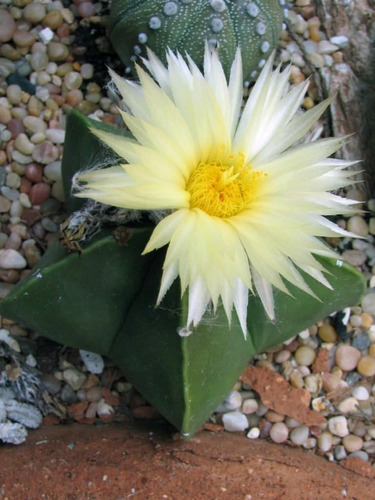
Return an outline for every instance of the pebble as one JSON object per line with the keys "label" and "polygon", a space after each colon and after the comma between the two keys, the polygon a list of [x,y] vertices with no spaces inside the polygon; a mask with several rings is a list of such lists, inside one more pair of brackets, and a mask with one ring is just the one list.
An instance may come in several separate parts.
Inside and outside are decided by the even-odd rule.
{"label": "pebble", "polygon": [[86,400],[92,402],[99,402],[102,397],[102,391],[100,386],[95,386],[86,391]]}
{"label": "pebble", "polygon": [[37,117],[33,116],[26,116],[22,121],[22,122],[26,129],[34,133],[45,133],[45,132],[47,128],[47,124],[41,119]]}
{"label": "pebble", "polygon": [[364,218],[358,215],[357,215],[350,217],[347,223],[347,230],[359,236],[365,237],[368,235],[369,231],[367,223]]}
{"label": "pebble", "polygon": [[87,369],[90,373],[96,374],[100,374],[103,372],[104,368],[104,361],[101,355],[91,352],[83,350],[79,350],[80,356]]}
{"label": "pebble", "polygon": [[328,419],[328,426],[329,430],[332,434],[336,436],[343,437],[349,434],[348,426],[347,423],[347,419],[343,416],[336,416]]}
{"label": "pebble", "polygon": [[335,448],[334,453],[334,455],[335,459],[339,461],[344,459],[347,458],[347,454],[345,449],[344,446],[340,445],[339,445]]}
{"label": "pebble", "polygon": [[234,390],[227,395],[227,396],[224,400],[219,406],[216,411],[219,413],[227,412],[229,411],[236,410],[241,407],[242,402],[242,398],[240,393],[238,391]]}
{"label": "pebble", "polygon": [[23,154],[27,155],[31,155],[34,151],[35,145],[31,143],[28,137],[25,133],[20,133],[16,138],[14,143],[16,148]]}
{"label": "pebble", "polygon": [[16,105],[20,104],[22,97],[22,93],[21,88],[17,85],[9,85],[7,88],[7,98],[10,104],[15,105]]}
{"label": "pebble", "polygon": [[60,394],[61,399],[65,404],[69,405],[74,403],[77,401],[77,397],[75,392],[73,388],[67,383],[63,387]]}
{"label": "pebble", "polygon": [[257,439],[260,435],[260,429],[257,427],[252,427],[247,434],[247,438],[252,439]]}
{"label": "pebble", "polygon": [[63,144],[65,140],[65,130],[59,129],[47,129],[45,133],[46,138],[55,144]]}
{"label": "pebble", "polygon": [[344,344],[342,344],[337,347],[335,354],[335,362],[338,367],[345,371],[350,371],[356,368],[360,358],[361,354],[359,350],[354,347]]}
{"label": "pebble", "polygon": [[41,378],[43,385],[48,392],[53,395],[58,394],[61,389],[61,381],[57,379],[54,375],[47,373],[43,373],[41,377]]}
{"label": "pebble", "polygon": [[103,397],[97,404],[97,414],[100,418],[100,416],[105,416],[110,415],[114,413],[114,410],[112,406],[107,404]]}
{"label": "pebble", "polygon": [[306,366],[310,366],[313,362],[315,358],[316,355],[315,350],[308,346],[301,346],[296,350],[294,355],[295,359],[296,362],[300,365]]}
{"label": "pebble", "polygon": [[338,47],[340,48],[338,49],[346,49],[349,43],[349,41],[348,37],[341,35],[337,35],[339,36],[334,36],[330,38],[330,42]]}
{"label": "pebble", "polygon": [[259,408],[259,404],[258,403],[255,399],[249,398],[250,399],[246,399],[243,401],[241,410],[244,414],[248,415],[257,412]]}
{"label": "pebble", "polygon": [[43,173],[43,167],[40,165],[35,163],[31,163],[26,167],[25,171],[25,175],[28,179],[34,183],[39,183],[42,181]]}
{"label": "pebble", "polygon": [[50,61],[56,62],[65,61],[69,54],[69,51],[67,46],[59,42],[55,42],[51,41],[48,45],[47,49],[47,53]]}
{"label": "pebble", "polygon": [[10,248],[11,249],[0,249],[0,268],[9,269],[23,269],[26,267],[27,263],[23,256],[15,250]]}
{"label": "pebble", "polygon": [[34,160],[38,163],[47,164],[51,163],[55,161],[59,158],[59,150],[50,140],[46,140],[36,145],[32,156]]}
{"label": "pebble", "polygon": [[30,190],[28,194],[30,201],[33,205],[39,206],[49,198],[51,191],[51,187],[47,184],[41,182],[33,185]]}
{"label": "pebble", "polygon": [[366,254],[363,252],[358,250],[348,249],[350,250],[345,250],[342,255],[342,258],[346,261],[353,266],[359,267],[363,265],[365,262],[367,258]]}
{"label": "pebble", "polygon": [[369,355],[365,355],[360,358],[360,359],[357,366],[357,372],[366,377],[371,377],[375,375],[375,358]]}
{"label": "pebble", "polygon": [[46,9],[44,4],[40,2],[34,2],[27,5],[26,5],[23,11],[23,18],[33,24],[36,24],[40,22],[45,17],[46,13]]}
{"label": "pebble", "polygon": [[366,313],[371,315],[375,315],[375,292],[370,292],[372,293],[367,293],[363,298],[361,304],[362,310]]}
{"label": "pebble", "polygon": [[231,411],[223,414],[222,419],[223,425],[225,430],[231,432],[239,432],[243,431],[249,427],[248,421],[245,415],[239,411]]}
{"label": "pebble", "polygon": [[12,38],[13,32],[15,28],[15,22],[13,18],[10,14],[6,9],[1,9],[0,12],[0,43],[9,42]]}
{"label": "pebble", "polygon": [[350,457],[357,457],[363,459],[361,460],[368,461],[369,459],[369,454],[362,450],[358,450],[360,451],[356,451],[349,454]]}
{"label": "pebble", "polygon": [[317,445],[320,451],[324,452],[328,452],[331,448],[333,443],[333,437],[331,433],[327,431],[323,431],[318,437],[317,440]]}
{"label": "pebble", "polygon": [[361,450],[361,449],[363,445],[363,441],[361,437],[351,434],[350,434],[342,438],[342,443],[345,448],[346,451],[350,453],[355,452]]}
{"label": "pebble", "polygon": [[63,378],[70,386],[74,391],[76,391],[81,388],[84,383],[86,380],[87,376],[83,373],[73,367],[64,370],[63,374]]}
{"label": "pebble", "polygon": [[[369,336],[365,333],[360,333],[353,338],[352,342],[352,346],[361,351],[367,350],[368,349],[370,345],[370,341]],[[361,320],[362,322],[362,317]]]}
{"label": "pebble", "polygon": [[344,414],[357,412],[358,410],[358,400],[353,396],[354,397],[349,397],[344,399],[338,403],[337,407],[340,412]]}
{"label": "pebble", "polygon": [[301,425],[296,427],[291,431],[290,436],[290,440],[295,444],[299,445],[303,445],[307,440],[309,436],[309,428],[305,425]]}
{"label": "pebble", "polygon": [[286,441],[288,437],[289,430],[285,423],[281,422],[277,422],[271,427],[269,435],[273,442],[278,443],[282,443]]}
{"label": "pebble", "polygon": [[0,213],[6,213],[9,211],[11,204],[10,200],[0,195]]}

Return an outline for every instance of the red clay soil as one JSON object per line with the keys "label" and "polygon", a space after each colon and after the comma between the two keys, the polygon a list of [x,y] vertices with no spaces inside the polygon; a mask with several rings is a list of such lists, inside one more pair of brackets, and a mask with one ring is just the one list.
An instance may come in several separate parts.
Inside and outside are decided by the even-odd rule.
{"label": "red clay soil", "polygon": [[207,431],[201,431],[189,442],[173,437],[170,430],[156,423],[143,425],[125,423],[98,426],[77,424],[45,427],[30,432],[26,443],[18,446],[0,445],[0,500],[85,500],[126,500],[168,499],[177,500],[238,500],[279,499],[292,500],[312,499],[317,500],[374,500],[374,480],[329,462],[324,458],[303,450],[270,443],[263,440],[250,440],[243,436],[225,433],[214,434]]}

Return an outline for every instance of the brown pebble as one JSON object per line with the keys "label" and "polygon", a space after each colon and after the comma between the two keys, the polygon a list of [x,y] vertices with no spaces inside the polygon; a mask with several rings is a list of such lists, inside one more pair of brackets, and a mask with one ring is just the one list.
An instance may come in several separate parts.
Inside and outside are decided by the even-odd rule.
{"label": "brown pebble", "polygon": [[12,37],[15,44],[20,47],[29,47],[35,42],[35,38],[31,32],[24,30],[20,29],[16,29],[13,33]]}
{"label": "brown pebble", "polygon": [[12,38],[13,32],[15,28],[15,22],[13,18],[10,14],[6,9],[1,9],[0,12],[0,43],[9,42]]}
{"label": "brown pebble", "polygon": [[81,90],[79,89],[75,89],[68,91],[65,98],[68,105],[74,108],[81,102],[83,101],[83,94]]}
{"label": "brown pebble", "polygon": [[315,373],[328,372],[330,369],[329,351],[326,349],[319,349],[316,357],[312,365],[312,372]]}
{"label": "brown pebble", "polygon": [[31,203],[34,205],[40,205],[49,198],[51,191],[51,187],[47,184],[41,182],[33,185],[30,190],[28,195]]}
{"label": "brown pebble", "polygon": [[70,33],[70,26],[66,23],[62,23],[58,28],[56,32],[59,38],[65,38],[69,37]]}
{"label": "brown pebble", "polygon": [[358,363],[357,367],[357,371],[362,375],[367,377],[371,377],[375,375],[375,358],[369,355],[365,355],[363,356],[362,356]]}
{"label": "brown pebble", "polygon": [[22,58],[20,51],[12,46],[12,45],[8,43],[4,43],[6,44],[0,45],[0,52],[1,56],[12,61],[16,61]]}
{"label": "brown pebble", "polygon": [[62,23],[63,22],[63,18],[61,12],[57,10],[51,10],[51,11],[47,13],[45,17],[43,18],[42,23],[43,25],[48,27],[52,29],[52,30],[56,30]]}
{"label": "brown pebble", "polygon": [[337,334],[333,326],[328,324],[327,325],[323,325],[318,328],[318,334],[319,338],[325,342],[332,343],[336,341],[337,339]]}
{"label": "brown pebble", "polygon": [[112,393],[108,388],[104,387],[102,387],[101,393],[102,391],[102,396],[104,399],[106,404],[110,405],[111,406],[119,406],[120,403],[119,398],[117,395],[113,394]]}
{"label": "brown pebble", "polygon": [[21,179],[21,183],[19,189],[20,193],[25,193],[25,194],[29,193],[30,189],[32,185],[31,181],[25,177],[22,177]]}
{"label": "brown pebble", "polygon": [[12,138],[14,139],[20,134],[25,132],[25,128],[21,120],[16,118],[12,118],[8,123],[7,126],[9,130],[12,134]]}
{"label": "brown pebble", "polygon": [[25,175],[27,179],[34,183],[38,183],[42,181],[43,172],[43,168],[40,164],[32,163],[28,165],[27,166],[25,170]]}
{"label": "brown pebble", "polygon": [[0,280],[7,283],[17,283],[20,279],[20,274],[18,271],[11,269],[0,269]]}
{"label": "brown pebble", "polygon": [[0,213],[6,213],[9,211],[11,204],[11,202],[6,198],[0,195]]}

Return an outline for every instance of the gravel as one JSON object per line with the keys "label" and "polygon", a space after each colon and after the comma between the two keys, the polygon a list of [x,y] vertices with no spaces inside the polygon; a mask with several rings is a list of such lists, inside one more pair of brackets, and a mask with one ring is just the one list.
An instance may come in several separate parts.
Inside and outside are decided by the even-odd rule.
{"label": "gravel", "polygon": [[[122,68],[115,54],[97,50],[96,58],[89,57],[81,36],[88,25],[101,36],[100,23],[90,23],[90,16],[105,22],[104,4],[83,3],[66,7],[59,3],[25,3],[14,9],[0,8],[0,114],[0,217],[2,225],[0,233],[0,297],[4,297],[38,261],[45,250],[58,234],[59,224],[65,219],[61,175],[61,160],[65,135],[66,112],[72,108],[107,123],[118,123],[117,109],[105,87],[107,79],[105,64]],[[338,462],[350,455],[374,463],[375,454],[374,398],[375,352],[375,249],[375,199],[364,203],[363,193],[354,186],[347,195],[359,201],[358,208],[366,210],[338,223],[346,229],[362,236],[362,240],[342,239],[336,248],[346,259],[363,272],[368,284],[368,290],[360,305],[349,309],[344,335],[329,317],[301,333],[278,349],[256,356],[252,364],[271,368],[281,374],[294,388],[307,389],[312,397],[311,407],[323,413],[328,423],[316,429],[267,408],[256,393],[238,381],[210,420],[230,432],[244,432],[249,439],[268,438],[277,443],[289,442],[318,452]],[[47,391],[51,402],[45,411],[46,419],[66,420],[68,408],[71,419],[86,422],[124,420],[128,412],[141,409],[147,404],[109,360],[100,356],[54,344],[2,317],[1,327],[11,334],[4,337],[22,352],[18,354],[41,371],[42,391]],[[296,0],[296,8],[289,10],[288,23],[303,42],[299,45],[286,29],[282,31],[279,43],[279,60],[292,65],[291,86],[309,79],[312,69],[330,68],[336,64],[345,69],[344,59],[349,39],[341,34],[327,40],[321,29],[321,23],[309,0]],[[311,85],[302,107],[309,109],[318,102],[317,86]],[[318,360],[325,367],[323,371],[313,372]],[[17,432],[26,437],[17,423]],[[33,360],[27,356],[33,347]]]}

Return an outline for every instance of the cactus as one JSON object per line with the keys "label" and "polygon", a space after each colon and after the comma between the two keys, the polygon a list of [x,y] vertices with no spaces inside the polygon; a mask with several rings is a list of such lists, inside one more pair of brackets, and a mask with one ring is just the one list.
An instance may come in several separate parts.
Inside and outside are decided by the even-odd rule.
{"label": "cactus", "polygon": [[210,46],[219,48],[221,61],[228,76],[237,46],[242,47],[245,80],[251,81],[257,77],[266,60],[277,43],[282,23],[284,0],[176,0],[172,1],[158,0],[113,0],[111,10],[109,25],[109,35],[113,46],[127,68],[127,73],[132,71],[132,63],[140,55],[145,55],[145,46],[149,47],[165,62],[166,47],[179,51],[184,55],[186,51],[200,67],[203,61],[204,45],[207,39]]}

